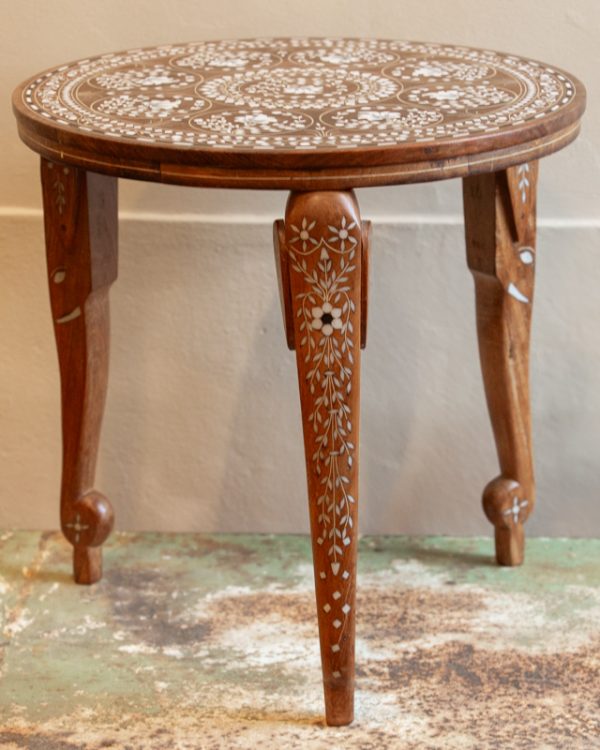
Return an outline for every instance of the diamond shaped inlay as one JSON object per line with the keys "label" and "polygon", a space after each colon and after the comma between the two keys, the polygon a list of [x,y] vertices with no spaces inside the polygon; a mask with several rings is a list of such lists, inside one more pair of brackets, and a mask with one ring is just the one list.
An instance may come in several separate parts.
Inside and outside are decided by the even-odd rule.
{"label": "diamond shaped inlay", "polygon": [[331,609],[331,606],[327,603],[323,606],[323,610],[327,613],[329,613]]}
{"label": "diamond shaped inlay", "polygon": [[341,627],[342,623],[339,619],[335,619],[332,624],[337,629],[339,629]]}

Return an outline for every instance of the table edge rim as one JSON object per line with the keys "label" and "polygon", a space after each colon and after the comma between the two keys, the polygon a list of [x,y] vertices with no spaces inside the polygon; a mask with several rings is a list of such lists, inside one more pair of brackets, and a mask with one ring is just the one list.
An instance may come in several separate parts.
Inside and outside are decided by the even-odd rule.
{"label": "table edge rim", "polygon": [[405,162],[372,166],[354,166],[345,168],[297,169],[245,169],[204,165],[184,165],[166,161],[116,163],[111,159],[104,161],[97,154],[74,150],[20,130],[20,137],[27,146],[48,160],[86,170],[122,178],[185,186],[235,189],[334,190],[436,181],[495,171],[538,159],[561,150],[575,140],[580,131],[581,123],[579,119],[560,130],[540,138],[500,149],[438,160],[424,160],[420,162]]}

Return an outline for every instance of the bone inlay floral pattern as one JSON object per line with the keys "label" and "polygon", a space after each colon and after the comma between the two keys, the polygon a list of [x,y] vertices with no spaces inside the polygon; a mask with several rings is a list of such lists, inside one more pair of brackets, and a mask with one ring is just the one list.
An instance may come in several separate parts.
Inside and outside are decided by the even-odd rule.
{"label": "bone inlay floral pattern", "polygon": [[363,227],[352,200],[347,198],[334,210],[325,215],[310,216],[311,205],[302,205],[302,197],[286,215],[285,253],[288,259],[296,335],[296,349],[302,390],[308,394],[303,404],[305,436],[317,587],[317,597],[320,615],[331,634],[324,663],[333,680],[339,680],[347,669],[349,654],[344,645],[348,640],[354,605],[354,583],[351,577],[355,559],[358,417],[353,411],[358,402],[354,390],[358,384],[360,329],[359,293],[361,269]]}
{"label": "bone inlay floral pattern", "polygon": [[463,47],[396,41],[348,39],[344,40],[307,38],[204,42],[132,50],[82,60],[38,76],[23,90],[23,103],[32,114],[83,133],[173,146],[242,149],[341,149],[443,140],[499,131],[548,116],[571,103],[577,86],[566,73],[525,58]]}
{"label": "bone inlay floral pattern", "polygon": [[518,166],[517,168],[517,172],[519,180],[518,183],[518,187],[521,192],[521,197],[522,203],[525,203],[527,199],[527,194],[530,184],[528,176],[529,172],[529,164],[525,163]]}
{"label": "bone inlay floral pattern", "polygon": [[[352,508],[355,500],[347,490],[350,480],[345,469],[352,467],[354,447],[352,440],[352,413],[345,396],[351,391],[352,368],[354,363],[352,334],[354,330],[351,318],[357,307],[349,295],[349,276],[354,270],[358,230],[356,223],[343,217],[339,227],[329,226],[330,237],[316,239],[309,234],[315,223],[303,220],[304,230],[291,226],[297,237],[291,239],[289,255],[292,270],[303,277],[308,289],[298,295],[301,339],[298,347],[310,368],[306,375],[311,394],[315,395],[314,410],[308,417],[316,436],[317,449],[312,456],[313,467],[320,478],[322,493],[318,498],[319,514],[318,518],[322,531],[316,542],[326,545],[333,573],[338,574],[345,547],[350,543],[353,523]],[[306,256],[318,254],[318,260],[311,273],[308,268]]]}
{"label": "bone inlay floral pattern", "polygon": [[[295,352],[301,412],[326,722],[333,727],[350,724],[354,714],[361,356],[367,341],[371,266],[371,222],[362,220],[355,189],[462,178],[467,259],[475,281],[475,300],[481,368],[501,472],[483,488],[482,506],[494,528],[497,563],[514,566],[524,562],[525,524],[536,503],[529,393],[529,343],[536,261],[536,195],[539,160],[571,143],[578,135],[586,97],[583,84],[570,74],[546,64],[499,52],[440,44],[368,39],[263,38],[166,45],[89,57],[37,74],[14,89],[12,100],[20,138],[40,156],[49,287],[60,369],[64,456],[60,498],[62,529],[73,548],[74,578],[89,585],[102,577],[102,546],[111,531],[114,516],[109,500],[93,487],[108,376],[109,288],[117,277],[118,235],[117,181],[122,178],[193,187],[275,189],[289,192],[284,216],[272,226],[276,268],[287,347]],[[301,496],[292,477],[281,477],[282,499],[290,503]],[[402,351],[402,340],[388,340],[386,349]]]}

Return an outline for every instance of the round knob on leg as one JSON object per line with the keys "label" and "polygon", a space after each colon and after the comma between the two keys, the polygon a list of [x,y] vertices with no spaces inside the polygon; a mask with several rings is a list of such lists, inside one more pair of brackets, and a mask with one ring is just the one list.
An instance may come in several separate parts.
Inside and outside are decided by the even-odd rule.
{"label": "round knob on leg", "polygon": [[74,547],[74,576],[77,583],[90,584],[100,580],[102,573],[102,553],[101,546],[108,537],[113,527],[114,521],[114,515],[112,507],[108,499],[99,492],[92,490],[80,498],[70,506],[67,518],[63,520],[62,528],[65,535]]}
{"label": "round knob on leg", "polygon": [[515,480],[500,476],[490,482],[484,490],[482,501],[484,512],[495,528],[496,550],[496,561],[501,565],[513,566],[522,564],[524,559],[524,531],[523,524],[531,511],[531,501],[525,496],[522,486]]}

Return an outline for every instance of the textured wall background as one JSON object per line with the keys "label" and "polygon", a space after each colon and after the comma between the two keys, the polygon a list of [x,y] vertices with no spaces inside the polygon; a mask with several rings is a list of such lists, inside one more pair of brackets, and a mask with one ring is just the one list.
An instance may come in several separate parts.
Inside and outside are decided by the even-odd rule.
{"label": "textured wall background", "polygon": [[[263,35],[365,35],[443,41],[492,47],[538,58],[569,69],[587,84],[590,101],[582,135],[572,147],[542,162],[538,282],[534,319],[532,375],[539,505],[528,525],[532,534],[593,535],[600,531],[599,475],[600,471],[600,294],[600,114],[597,57],[600,12],[596,0],[492,1],[316,2],[222,1],[216,5],[193,0],[104,2],[65,0],[50,5],[27,0],[13,6],[0,31],[0,146],[3,156],[0,196],[0,525],[56,528],[60,460],[58,378],[46,288],[37,158],[18,141],[8,99],[13,86],[36,70],[89,54],[168,41]],[[285,194],[192,190],[122,181],[121,270],[112,294],[114,356],[97,485],[115,504],[119,528],[222,530],[306,531],[307,523],[301,432],[294,359],[284,346],[271,249],[271,221],[283,213]],[[363,359],[362,530],[372,532],[485,533],[489,529],[478,504],[481,488],[497,471],[479,374],[475,336],[472,283],[464,259],[459,181],[359,191],[363,217],[375,219],[369,346]]]}

